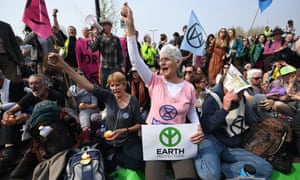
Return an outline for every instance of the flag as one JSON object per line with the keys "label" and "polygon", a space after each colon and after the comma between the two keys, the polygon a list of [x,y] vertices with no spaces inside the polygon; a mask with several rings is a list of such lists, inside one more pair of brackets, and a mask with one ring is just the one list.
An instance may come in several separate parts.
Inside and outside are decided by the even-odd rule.
{"label": "flag", "polygon": [[205,41],[202,27],[200,24],[198,19],[195,14],[193,10],[192,9],[188,27],[187,25],[187,30],[184,36],[183,40],[181,44],[180,49],[189,51],[196,55],[202,56],[203,54],[203,50],[205,45]]}
{"label": "flag", "polygon": [[30,28],[31,28],[33,32],[34,32],[40,37],[45,39],[49,37],[52,33],[51,26],[47,10],[45,0],[27,0],[27,1],[23,15],[23,17],[22,19],[25,24]]}
{"label": "flag", "polygon": [[261,13],[267,8],[271,5],[272,1],[273,0],[259,0],[259,8],[261,12]]}

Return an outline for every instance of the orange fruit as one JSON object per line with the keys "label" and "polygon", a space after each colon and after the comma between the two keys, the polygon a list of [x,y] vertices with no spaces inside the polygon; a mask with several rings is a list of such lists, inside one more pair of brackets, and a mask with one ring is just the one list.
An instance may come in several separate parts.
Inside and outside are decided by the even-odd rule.
{"label": "orange fruit", "polygon": [[16,122],[16,119],[14,115],[9,115],[8,120],[14,123]]}
{"label": "orange fruit", "polygon": [[111,138],[113,136],[113,132],[110,130],[108,130],[104,132],[104,138]]}
{"label": "orange fruit", "polygon": [[80,103],[79,106],[80,110],[81,109],[85,108],[85,103]]}

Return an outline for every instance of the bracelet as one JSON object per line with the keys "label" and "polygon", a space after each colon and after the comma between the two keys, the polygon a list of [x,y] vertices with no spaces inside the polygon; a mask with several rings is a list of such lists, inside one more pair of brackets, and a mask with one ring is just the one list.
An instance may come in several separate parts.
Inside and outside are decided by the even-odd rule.
{"label": "bracelet", "polygon": [[127,126],[126,131],[127,129],[127,133],[129,133],[129,128]]}

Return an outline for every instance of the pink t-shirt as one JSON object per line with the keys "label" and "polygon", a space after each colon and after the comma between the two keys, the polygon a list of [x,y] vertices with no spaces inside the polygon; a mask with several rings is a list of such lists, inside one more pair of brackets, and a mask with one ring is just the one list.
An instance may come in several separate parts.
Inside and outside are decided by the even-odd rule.
{"label": "pink t-shirt", "polygon": [[149,92],[151,99],[151,107],[146,122],[148,124],[177,124],[186,123],[186,119],[188,111],[191,107],[196,102],[196,98],[194,88],[191,84],[185,81],[183,87],[175,97],[171,97],[164,79],[163,76],[153,75],[151,80],[149,84]]}

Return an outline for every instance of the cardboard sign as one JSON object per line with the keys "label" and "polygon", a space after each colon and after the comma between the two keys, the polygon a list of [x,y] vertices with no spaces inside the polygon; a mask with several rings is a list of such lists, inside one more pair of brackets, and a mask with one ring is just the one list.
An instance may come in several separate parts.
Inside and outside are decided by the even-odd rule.
{"label": "cardboard sign", "polygon": [[177,124],[175,125],[142,125],[142,132],[143,152],[143,156],[144,160],[177,160],[186,159],[194,157],[197,153],[197,148],[198,148],[197,144],[193,144],[190,140],[190,136],[197,132],[197,124]]}

